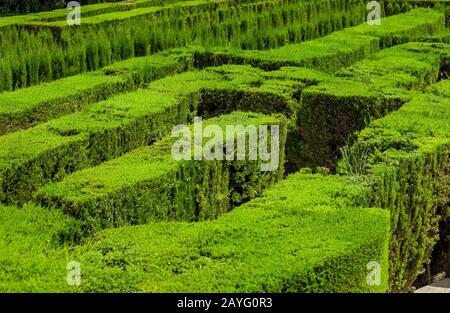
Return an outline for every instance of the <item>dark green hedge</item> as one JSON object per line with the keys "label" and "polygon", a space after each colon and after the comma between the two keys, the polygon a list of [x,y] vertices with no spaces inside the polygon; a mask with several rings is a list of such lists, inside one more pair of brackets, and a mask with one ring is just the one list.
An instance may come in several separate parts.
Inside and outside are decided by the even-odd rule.
{"label": "dark green hedge", "polygon": [[[449,98],[426,94],[416,96],[397,111],[373,122],[359,134],[357,141],[340,163],[338,170],[342,172],[350,172],[358,167],[360,174],[369,174],[369,180],[374,182],[371,205],[389,209],[391,213],[390,257],[390,290],[395,291],[405,291],[409,288],[430,261],[433,248],[439,237],[439,221],[447,216],[447,211],[450,203],[449,199],[450,181],[448,177],[448,170],[450,166],[450,131],[449,127],[450,105]],[[360,166],[350,160],[359,160]]]}
{"label": "dark green hedge", "polygon": [[449,58],[448,46],[440,44],[410,43],[382,51],[338,73],[338,77],[303,90],[301,108],[298,113],[299,136],[303,139],[298,153],[299,158],[296,162],[298,166],[303,167],[307,166],[311,167],[324,166],[334,168],[339,157],[341,148],[350,140],[349,136],[356,131],[363,129],[371,120],[379,118],[397,109],[411,97],[412,90],[420,91],[440,78],[440,69],[448,66]]}
{"label": "dark green hedge", "polygon": [[[175,161],[171,154],[172,145],[176,139],[169,136],[151,146],[137,149],[119,158],[96,167],[84,170],[68,176],[62,182],[45,186],[35,196],[38,203],[44,206],[59,209],[85,222],[88,232],[104,228],[147,223],[155,219],[195,221],[214,218],[222,215],[238,205],[260,195],[262,191],[283,176],[284,162],[284,147],[286,136],[286,125],[283,118],[270,118],[256,113],[235,113],[203,121],[203,127],[213,124],[221,126],[224,133],[227,125],[259,126],[264,125],[276,125],[280,126],[279,149],[279,168],[270,172],[263,172],[261,168],[262,160],[232,161]],[[221,141],[222,146],[226,149],[226,141]],[[237,135],[245,137],[245,132]]]}
{"label": "dark green hedge", "polygon": [[[245,111],[266,112],[272,107],[274,114],[277,110],[288,115],[297,110],[295,101],[291,99],[289,93],[284,95],[261,78],[253,78],[263,82],[259,87],[253,87],[251,81],[244,83],[237,78],[233,80],[225,80],[222,74],[213,71],[191,72],[167,78],[150,84],[149,88],[113,97],[108,100],[91,105],[87,109],[32,128],[0,137],[0,145],[7,148],[0,150],[1,203],[23,203],[30,199],[33,192],[38,188],[48,182],[62,179],[66,174],[113,159],[135,148],[151,143],[167,134],[174,125],[185,124],[196,115],[199,107],[206,108],[208,103],[202,103],[202,93],[210,94],[216,88],[222,96],[224,90],[229,90],[226,99],[234,99],[227,103],[244,104],[234,108]],[[253,70],[242,66],[242,74]],[[292,82],[292,93],[297,82]]]}
{"label": "dark green hedge", "polygon": [[[369,189],[354,178],[295,174],[269,188],[261,197],[238,207],[216,220],[193,223],[169,222],[154,222],[144,225],[103,231],[86,245],[79,247],[73,257],[83,265],[84,281],[77,291],[92,292],[115,292],[122,291],[155,292],[386,292],[388,287],[388,268],[389,210],[366,209],[369,197]],[[378,285],[368,285],[369,262],[378,262],[380,266],[380,281]]]}

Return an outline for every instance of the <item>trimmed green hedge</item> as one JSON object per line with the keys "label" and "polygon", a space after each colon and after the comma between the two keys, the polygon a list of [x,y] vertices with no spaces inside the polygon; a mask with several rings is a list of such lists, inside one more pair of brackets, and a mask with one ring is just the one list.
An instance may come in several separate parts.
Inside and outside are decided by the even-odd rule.
{"label": "trimmed green hedge", "polygon": [[344,32],[337,32],[323,38],[299,44],[285,46],[281,48],[264,51],[247,51],[243,50],[217,51],[209,51],[206,49],[197,49],[194,53],[195,65],[200,68],[208,66],[214,66],[231,63],[234,64],[247,64],[267,70],[276,70],[284,66],[293,66],[314,68],[325,71],[333,71],[357,61],[378,50],[378,42],[377,38],[366,36],[357,36],[349,35]]}
{"label": "trimmed green hedge", "polygon": [[[6,22],[15,23],[21,23],[37,21],[52,21],[65,20],[68,13],[66,8],[67,2],[59,0],[48,1],[40,0],[5,0],[6,3],[0,6],[0,15],[23,14],[25,13],[36,12],[36,13],[20,16],[13,19],[9,16],[0,20],[4,25]],[[162,3],[160,0],[135,0],[131,1],[113,0],[80,0],[82,16],[86,17],[115,12],[127,11],[135,9],[155,6],[160,7]],[[164,4],[170,4],[187,1],[188,0],[164,0]],[[241,2],[250,3],[255,0],[245,0]]]}
{"label": "trimmed green hedge", "polygon": [[449,65],[449,47],[441,44],[411,43],[384,50],[359,63],[338,73],[338,77],[311,87],[304,90],[302,94],[302,104],[298,114],[299,135],[302,139],[297,167],[310,167],[323,166],[334,168],[339,157],[339,148],[344,146],[353,132],[363,129],[372,120],[383,116],[397,109],[411,97],[413,90],[421,91],[440,78],[440,69]]}
{"label": "trimmed green hedge", "polygon": [[[0,90],[13,90],[87,71],[92,71],[117,61],[151,54],[163,50],[191,45],[214,46],[230,46],[242,49],[268,49],[280,47],[288,43],[305,41],[329,34],[334,31],[361,23],[365,14],[365,2],[361,0],[345,0],[341,1],[327,0],[314,1],[309,0],[258,1],[254,3],[241,3],[237,4],[226,1],[216,2],[201,0],[172,4],[168,4],[163,7],[149,7],[88,17],[83,15],[81,27],[67,27],[65,20],[50,23],[32,21],[29,16],[0,18],[0,25],[10,25],[2,28],[0,39],[0,76],[12,77],[5,86],[0,85]],[[35,17],[44,18],[45,13]],[[18,22],[19,26],[12,25]]]}
{"label": "trimmed green hedge", "polygon": [[[351,160],[361,160],[360,173],[369,175],[374,184],[371,204],[377,207],[388,208],[391,212],[390,259],[390,290],[395,291],[406,291],[422,271],[425,264],[429,263],[432,250],[439,236],[438,223],[441,216],[445,217],[450,203],[449,199],[450,181],[448,177],[450,165],[450,102],[447,97],[441,97],[431,94],[423,94],[416,96],[398,110],[379,120],[374,121],[358,135],[358,140],[348,152],[349,157],[343,158],[338,169],[341,172],[350,172],[357,167]],[[439,83],[429,89],[438,93],[443,83]]]}
{"label": "trimmed green hedge", "polygon": [[0,136],[21,129],[28,128],[43,122],[84,109],[88,105],[108,98],[116,94],[134,90],[154,80],[185,71],[191,68],[192,60],[190,55],[164,55],[160,54],[141,58],[135,58],[117,63],[98,72],[82,74],[31,87],[10,92],[0,93]]}
{"label": "trimmed green hedge", "polygon": [[[0,207],[1,232],[0,245],[4,253],[0,257],[3,269],[0,273],[0,291],[6,292],[225,292],[387,292],[388,273],[389,210],[366,209],[370,189],[354,178],[296,174],[268,189],[262,198],[255,199],[237,208],[216,220],[193,223],[181,222],[153,222],[147,225],[105,230],[75,248],[56,246],[60,231],[70,230],[69,225],[74,225],[72,233],[77,234],[79,228],[76,222],[59,212],[28,206],[22,209]],[[81,264],[82,279],[79,287],[68,287],[66,266],[72,260]],[[367,284],[368,262],[380,263],[380,285]]]}
{"label": "trimmed green hedge", "polygon": [[399,108],[407,99],[400,95],[386,96],[381,92],[374,90],[369,86],[358,82],[342,80],[335,81],[308,88],[302,93],[302,107],[298,114],[299,137],[298,152],[298,158],[291,157],[290,159],[295,161],[296,167],[313,167],[324,166],[334,170],[339,156],[339,148],[345,144],[352,133],[363,128],[373,119],[381,117]]}
{"label": "trimmed green hedge", "polygon": [[256,51],[234,50],[227,51],[202,49],[195,50],[195,65],[199,67],[212,66],[229,63],[238,64],[248,64],[268,70],[278,69],[283,66],[292,66],[309,67],[328,72],[335,72],[340,69],[361,60],[382,48],[405,42],[414,41],[425,36],[432,36],[441,32],[444,28],[444,14],[428,9],[418,9],[407,13],[382,19],[382,24],[378,26],[371,26],[365,23],[355,27],[331,34],[326,37],[299,44],[288,45],[282,48],[265,51]]}
{"label": "trimmed green hedge", "polygon": [[[296,292],[387,292],[388,272],[389,211],[385,210],[364,208],[369,196],[369,189],[352,178],[331,177],[295,174],[266,191],[263,197],[251,201],[237,208],[216,220],[195,223],[159,222],[146,225],[102,231],[85,245],[80,247],[73,257],[83,265],[83,284],[76,290],[87,292]],[[379,285],[370,285],[366,282],[369,271],[367,264],[373,261],[380,263],[381,280]]]}
{"label": "trimmed green hedge", "polygon": [[[67,174],[112,159],[140,146],[149,144],[166,135],[174,125],[185,124],[195,116],[199,107],[202,113],[213,110],[201,101],[203,93],[212,94],[214,89],[221,95],[226,94],[227,104],[234,103],[235,107],[230,109],[235,110],[290,114],[296,111],[296,104],[288,94],[283,94],[278,88],[271,88],[270,81],[256,86],[248,82],[225,80],[221,74],[212,71],[186,73],[153,82],[148,89],[142,89],[131,93],[115,96],[105,101],[90,105],[85,110],[53,120],[35,127],[0,137],[0,191],[0,200],[4,203],[23,203],[30,199],[33,192],[47,182],[60,180]],[[251,69],[242,66],[243,75]],[[292,82],[291,93],[294,93],[296,82]],[[223,113],[231,108],[224,106]],[[282,90],[286,91],[287,85]],[[261,83],[260,77],[257,81]]]}
{"label": "trimmed green hedge", "polygon": [[447,28],[450,26],[450,2],[447,0],[381,0],[385,14],[390,15],[402,13],[417,7],[428,8],[433,8],[445,12]]}
{"label": "trimmed green hedge", "polygon": [[72,113],[82,109],[88,104],[103,100],[115,94],[123,92],[131,89],[131,82],[122,76],[106,76],[99,72],[79,75],[32,87],[11,92],[0,93],[0,136],[21,129],[28,128],[53,118]]}
{"label": "trimmed green hedge", "polygon": [[67,284],[67,273],[66,268],[71,249],[70,245],[78,241],[84,236],[80,222],[58,211],[45,209],[31,205],[26,205],[21,208],[0,206],[0,263],[2,267],[0,274],[0,292],[7,292],[65,291],[70,291]]}
{"label": "trimmed green hedge", "polygon": [[[149,147],[140,148],[110,162],[69,175],[62,182],[45,186],[35,195],[37,202],[43,206],[61,209],[66,213],[86,222],[89,230],[137,224],[143,224],[155,219],[194,221],[215,218],[227,212],[232,208],[261,194],[262,190],[283,176],[284,146],[286,135],[286,126],[283,119],[251,113],[236,113],[204,121],[202,126],[219,125],[225,131],[227,125],[260,126],[280,125],[279,148],[279,168],[271,172],[263,172],[261,168],[262,160],[232,161],[210,160],[196,161],[175,161],[170,151],[177,138],[167,137]],[[227,144],[224,138],[219,142],[225,151]],[[234,135],[245,138],[245,131]],[[211,138],[204,138],[204,145]],[[248,152],[249,145],[248,140],[245,146]]]}

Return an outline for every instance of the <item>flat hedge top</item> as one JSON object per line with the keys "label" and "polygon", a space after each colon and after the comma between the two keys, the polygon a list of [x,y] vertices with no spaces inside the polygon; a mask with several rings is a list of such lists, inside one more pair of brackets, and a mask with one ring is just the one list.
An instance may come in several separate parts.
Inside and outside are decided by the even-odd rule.
{"label": "flat hedge top", "polygon": [[[79,250],[79,260],[83,265],[86,281],[82,289],[90,291],[138,290],[152,292],[202,292],[269,291],[276,292],[308,288],[312,290],[332,290],[331,282],[324,282],[324,286],[304,286],[296,283],[296,277],[301,277],[311,270],[335,258],[350,255],[365,245],[376,242],[387,242],[389,230],[389,212],[385,210],[356,208],[355,205],[367,191],[365,187],[342,178],[295,174],[267,191],[263,197],[252,201],[213,221],[193,223],[165,222],[151,223],[146,225],[103,231]],[[120,260],[120,264],[127,264],[126,274],[114,260]],[[386,282],[374,290],[383,290]],[[353,283],[359,279],[366,281],[364,277],[356,278]],[[145,260],[145,266],[141,265],[140,260]],[[369,260],[364,260],[364,266]]]}
{"label": "flat hedge top", "polygon": [[[165,176],[173,170],[179,167],[181,162],[175,161],[171,154],[171,149],[172,145],[178,138],[168,136],[150,146],[139,148],[116,159],[104,163],[99,166],[90,168],[76,172],[64,178],[61,182],[46,185],[38,192],[43,193],[49,193],[54,196],[62,196],[66,199],[71,199],[90,198],[105,195],[114,190],[128,186],[132,186],[139,182]],[[237,112],[233,113],[202,121],[203,129],[209,125],[217,125],[222,128],[225,135],[226,125],[241,125],[245,127],[253,124],[256,128],[260,125],[277,125],[281,123],[278,118],[255,113]],[[201,138],[205,143],[211,138]],[[239,132],[235,135],[239,136],[244,134]]]}
{"label": "flat hedge top", "polygon": [[364,129],[359,136],[359,141],[373,147],[376,152],[372,158],[379,160],[380,154],[382,155],[382,160],[391,159],[409,155],[416,156],[425,153],[436,152],[438,148],[450,145],[450,99],[430,94],[422,94],[416,96],[409,102],[405,104],[398,110],[378,120],[373,121],[370,126]]}
{"label": "flat hedge top", "polygon": [[86,73],[61,79],[35,86],[10,92],[6,92],[0,93],[0,114],[9,113],[14,113],[23,112],[34,108],[39,104],[76,95],[82,92],[103,84],[108,84],[123,81],[124,77],[111,75],[107,76],[100,72]]}

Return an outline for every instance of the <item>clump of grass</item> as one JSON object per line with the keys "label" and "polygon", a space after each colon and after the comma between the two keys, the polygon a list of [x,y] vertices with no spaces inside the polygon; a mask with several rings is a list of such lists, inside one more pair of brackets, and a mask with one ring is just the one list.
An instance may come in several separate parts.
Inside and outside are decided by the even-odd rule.
{"label": "clump of grass", "polygon": [[368,164],[369,159],[370,155],[368,147],[360,143],[351,146],[347,145],[339,149],[341,154],[340,168],[340,172],[344,174],[361,175],[367,174]]}

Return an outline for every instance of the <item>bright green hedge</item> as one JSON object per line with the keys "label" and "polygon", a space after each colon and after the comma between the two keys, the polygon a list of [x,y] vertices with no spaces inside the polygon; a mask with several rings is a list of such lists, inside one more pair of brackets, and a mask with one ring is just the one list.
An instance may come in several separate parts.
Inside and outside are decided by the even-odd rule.
{"label": "bright green hedge", "polygon": [[411,98],[410,94],[413,90],[422,91],[440,77],[441,68],[448,67],[450,47],[442,44],[411,43],[384,50],[338,73],[336,78],[305,89],[302,94],[302,104],[298,114],[299,135],[303,141],[298,163],[302,167],[307,166],[311,167],[322,166],[334,168],[339,157],[339,148],[345,145],[353,132],[363,129],[372,120],[383,116],[397,109],[406,101]]}
{"label": "bright green hedge", "polygon": [[[83,244],[73,247],[57,245],[60,232],[72,229],[75,235],[80,230],[75,221],[59,212],[28,206],[22,209],[0,207],[1,233],[0,239],[2,268],[0,275],[0,291],[6,292],[219,292],[387,292],[388,268],[389,210],[366,209],[369,193],[369,188],[353,178],[345,177],[295,174],[271,187],[263,196],[239,207],[216,220],[193,223],[181,222],[155,222],[145,225],[101,231]],[[66,266],[72,260],[81,264],[81,287],[71,287],[66,284]],[[380,263],[381,285],[367,285],[368,270],[367,264],[373,261]]]}
{"label": "bright green hedge", "polygon": [[263,51],[232,50],[228,51],[201,49],[195,52],[195,63],[197,67],[210,66],[229,63],[238,64],[250,64],[268,70],[278,69],[282,66],[292,66],[309,67],[328,72],[335,72],[340,69],[363,59],[376,51],[381,47],[387,47],[397,44],[416,40],[422,37],[432,36],[441,32],[444,28],[444,14],[428,9],[418,9],[407,13],[382,19],[382,24],[378,26],[372,26],[365,23],[358,26],[334,33],[325,37],[303,43],[288,45],[278,49]]}
{"label": "bright green hedge", "polygon": [[[30,199],[32,194],[37,188],[50,181],[59,180],[67,174],[112,159],[140,146],[149,144],[166,135],[174,125],[185,124],[197,114],[209,116],[236,110],[274,113],[277,112],[289,115],[296,111],[296,105],[287,91],[287,83],[281,91],[279,86],[264,82],[262,78],[249,75],[250,80],[244,82],[238,79],[227,81],[221,73],[211,71],[185,73],[154,82],[146,89],[141,89],[131,93],[115,96],[105,101],[90,105],[82,111],[56,119],[32,128],[0,137],[0,191],[0,200],[4,203],[23,203]],[[213,108],[209,106],[211,100],[203,96],[215,93],[224,97],[223,103],[218,96]],[[296,82],[291,82],[291,93],[295,92]],[[253,72],[250,68],[242,67],[242,76],[246,71]]]}
{"label": "bright green hedge", "polygon": [[191,55],[173,55],[168,56],[159,54],[143,58],[136,58],[116,63],[98,72],[82,74],[31,87],[10,92],[0,93],[0,135],[30,127],[49,120],[81,110],[88,105],[108,98],[116,94],[128,92],[143,86],[144,84],[173,74],[182,72],[192,67]]}
{"label": "bright green hedge", "polygon": [[[261,167],[262,161],[223,161],[197,160],[175,161],[170,151],[176,139],[169,136],[150,146],[137,149],[119,158],[96,167],[77,172],[65,178],[62,182],[45,186],[36,195],[37,202],[44,206],[61,209],[66,213],[85,221],[90,230],[94,230],[107,227],[116,227],[137,224],[143,224],[156,219],[194,221],[215,218],[231,210],[233,207],[260,195],[262,191],[283,176],[284,146],[286,135],[286,126],[283,119],[252,113],[236,113],[203,121],[203,126],[218,125],[225,131],[227,125],[260,126],[278,125],[280,129],[279,146],[279,167],[271,172],[262,172]],[[225,151],[227,144],[224,137],[220,143]],[[245,136],[245,132],[236,134],[237,137]],[[246,143],[248,149],[250,143]]]}
{"label": "bright green hedge", "polygon": [[[77,291],[92,292],[319,292],[383,292],[387,291],[388,271],[387,265],[389,232],[389,212],[385,210],[364,208],[367,203],[369,188],[350,178],[330,177],[295,174],[266,191],[263,196],[233,210],[217,220],[193,223],[159,222],[146,225],[102,231],[85,245],[80,247],[73,258],[82,264],[84,276],[82,284]],[[370,286],[367,282],[367,264],[372,261],[380,262],[381,284]]]}
{"label": "bright green hedge", "polygon": [[195,63],[197,67],[213,66],[230,63],[237,64],[249,64],[267,70],[276,70],[283,66],[294,66],[315,68],[319,70],[325,70],[332,71],[352,63],[363,58],[372,53],[376,52],[378,48],[378,42],[377,38],[366,36],[357,36],[349,35],[344,32],[337,32],[323,38],[299,44],[285,46],[281,48],[264,51],[257,51],[233,50],[222,52],[209,51],[205,49],[198,49],[195,53]]}
{"label": "bright green hedge", "polygon": [[90,103],[92,103],[103,100],[115,94],[123,92],[131,89],[131,82],[122,76],[106,76],[99,72],[94,72],[75,76],[36,86],[11,92],[0,93],[0,136],[24,128],[28,128],[53,118],[72,113],[81,109]]}
{"label": "bright green hedge", "polygon": [[[241,49],[268,49],[280,47],[288,43],[301,42],[329,34],[334,31],[361,23],[365,14],[365,0],[345,0],[341,1],[329,0],[289,0],[263,1],[236,4],[226,1],[216,2],[201,0],[186,2],[178,5],[168,4],[163,7],[149,7],[126,11],[108,13],[96,16],[82,17],[82,25],[78,27],[67,27],[65,20],[53,22],[33,22],[29,16],[0,18],[0,25],[10,25],[2,28],[0,35],[0,76],[12,77],[3,87],[0,83],[0,90],[13,90],[64,77],[78,74],[85,71],[92,71],[117,61],[151,54],[163,50],[191,45],[212,46],[230,46]],[[20,26],[10,26],[19,22]]]}
{"label": "bright green hedge", "polygon": [[340,163],[339,172],[350,172],[356,168],[362,174],[368,174],[374,184],[371,204],[377,207],[388,208],[391,212],[390,259],[390,290],[395,291],[403,291],[408,289],[422,271],[425,264],[430,262],[431,252],[439,236],[438,221],[445,216],[450,203],[449,198],[450,182],[448,178],[448,170],[450,166],[450,100],[438,90],[445,89],[442,83],[438,83],[429,90],[444,96],[440,97],[432,94],[423,94],[415,96],[411,101],[403,105],[399,110],[373,122],[359,134],[357,141]]}
{"label": "bright green hedge", "polygon": [[27,205],[21,208],[0,206],[0,262],[2,266],[0,273],[0,292],[13,292],[64,291],[69,291],[66,279],[67,275],[66,267],[70,260],[71,245],[79,240],[84,236],[80,222],[58,211],[45,209],[31,205]]}

